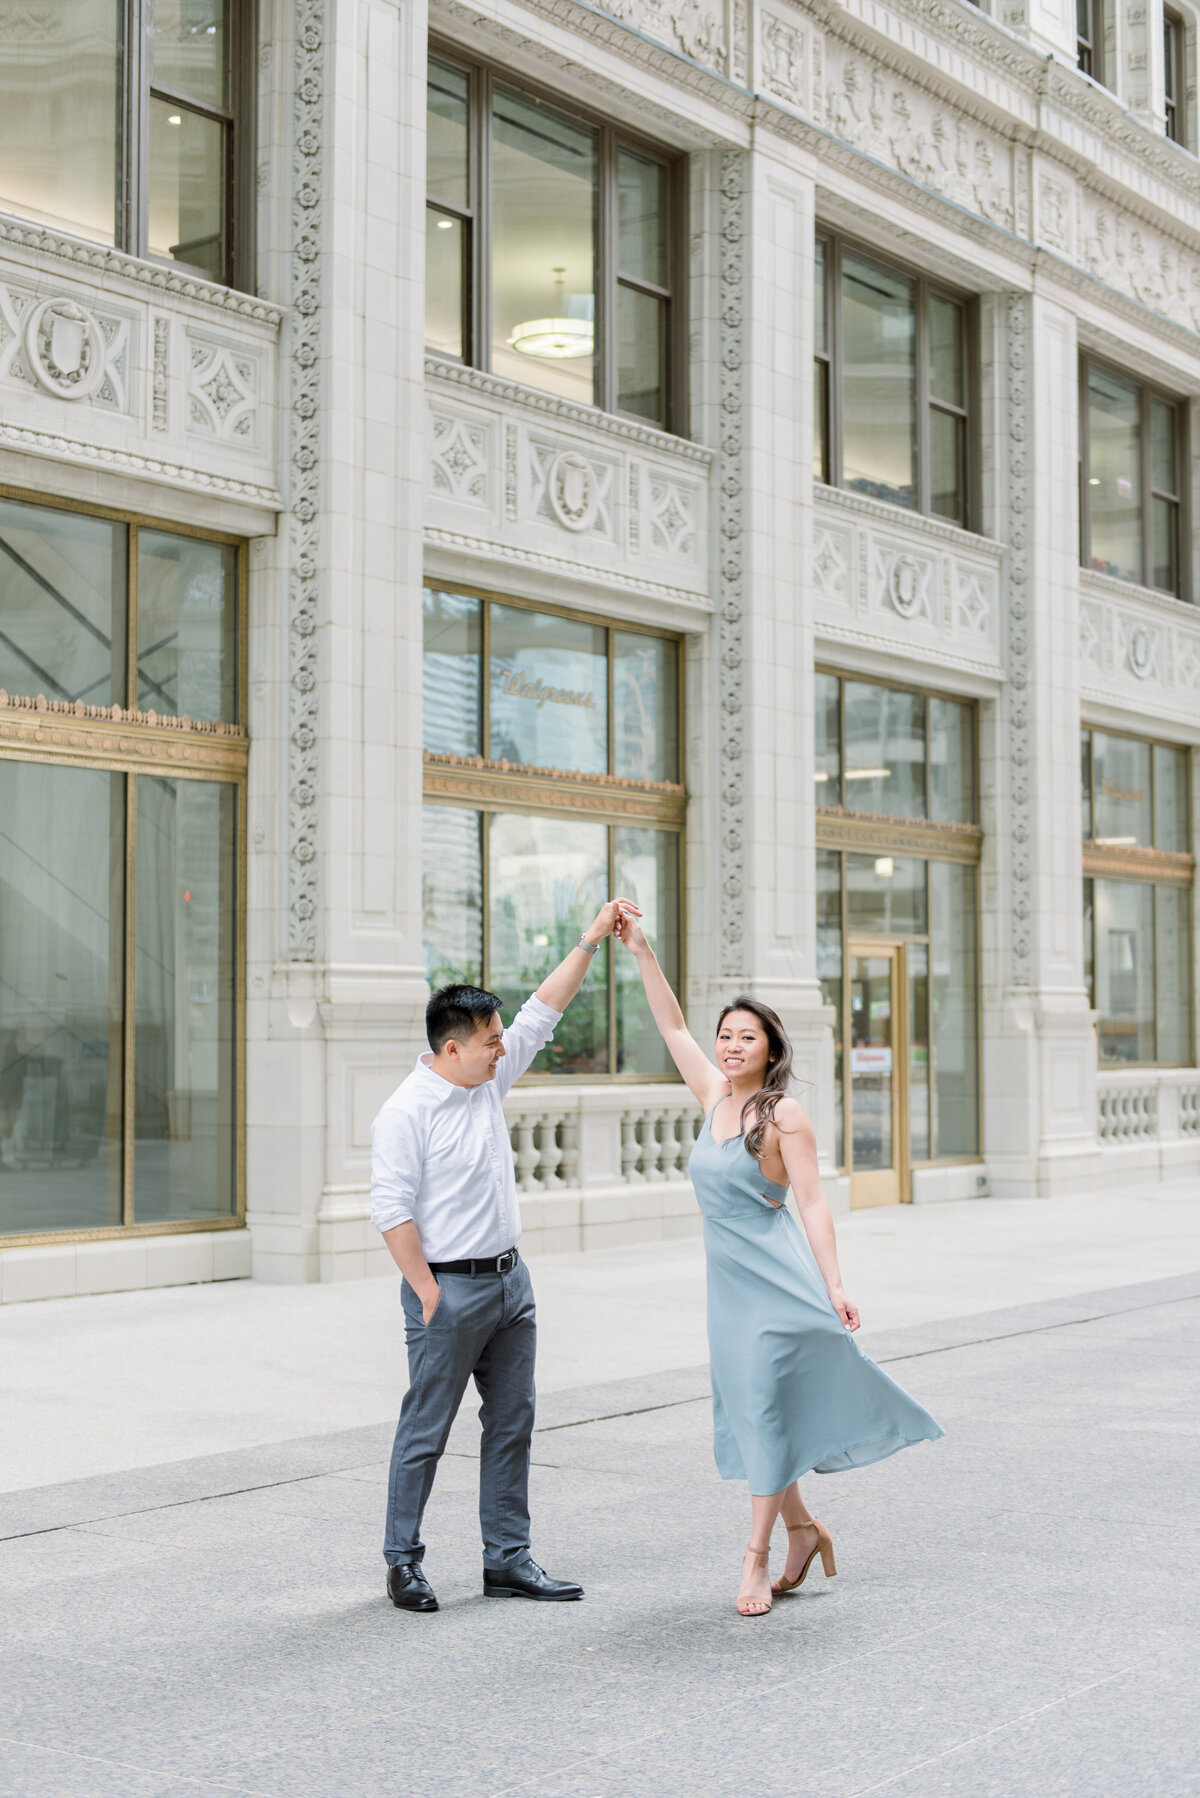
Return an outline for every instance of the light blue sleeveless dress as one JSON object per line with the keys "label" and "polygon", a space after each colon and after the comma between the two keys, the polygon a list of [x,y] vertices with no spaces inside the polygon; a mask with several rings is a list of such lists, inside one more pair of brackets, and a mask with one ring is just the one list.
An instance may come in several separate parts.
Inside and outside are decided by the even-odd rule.
{"label": "light blue sleeveless dress", "polygon": [[689,1170],[704,1219],[715,1460],[722,1479],[747,1479],[752,1495],[773,1495],[807,1472],[829,1473],[873,1463],[919,1441],[935,1440],[945,1434],[936,1421],[862,1351],[834,1310],[805,1234],[783,1205],[788,1189],[765,1179],[758,1162],[746,1151],[744,1134],[717,1143],[708,1115],[690,1157]]}

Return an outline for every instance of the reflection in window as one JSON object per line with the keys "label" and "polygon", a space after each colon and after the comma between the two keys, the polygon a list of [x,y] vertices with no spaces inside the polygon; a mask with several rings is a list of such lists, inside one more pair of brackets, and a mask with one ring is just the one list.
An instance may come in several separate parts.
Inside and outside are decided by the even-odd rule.
{"label": "reflection in window", "polygon": [[842,331],[843,337],[842,406],[843,486],[910,509],[917,506],[915,461],[916,339],[912,281],[848,250],[842,256]]}
{"label": "reflection in window", "polygon": [[935,1079],[934,1084],[935,1155],[940,1158],[975,1155],[979,1152],[978,1094],[979,1090],[977,884],[975,869],[950,862],[929,862],[931,989]]}
{"label": "reflection in window", "polygon": [[236,560],[234,547],[144,528],[138,532],[138,705],[141,710],[205,721],[236,718]]}
{"label": "reflection in window", "polygon": [[53,4],[22,9],[9,28],[18,34],[15,42],[0,28],[7,45],[0,61],[0,207],[53,229],[109,245],[117,243],[117,208],[121,162],[121,74],[124,7],[121,0],[58,0]]}
{"label": "reflection in window", "polygon": [[139,776],[137,783],[137,865],[134,1092],[134,1200],[136,1220],[149,1222],[233,1215],[236,1210],[234,1108],[235,1014],[234,858],[236,790],[231,784]]}
{"label": "reflection in window", "polygon": [[608,771],[607,633],[604,628],[549,614],[496,604],[491,606],[489,697],[492,760],[505,760],[518,765],[603,773]]}
{"label": "reflection in window", "polygon": [[125,776],[104,772],[0,759],[0,1235],[104,1227],[122,1223],[123,977],[125,825]]}
{"label": "reflection in window", "polygon": [[[680,894],[678,857],[679,839],[674,833],[626,826],[614,830],[614,889],[641,907],[644,928],[670,984],[678,991]],[[618,949],[615,956],[617,1043],[617,1072],[670,1076],[674,1066],[651,1015],[636,960],[628,952]]]}
{"label": "reflection in window", "polygon": [[9,693],[96,705],[125,704],[125,614],[127,527],[85,515],[0,499],[0,686]]}
{"label": "reflection in window", "polygon": [[1188,751],[1173,746],[1086,728],[1081,734],[1082,817],[1084,841],[1110,848],[1137,847],[1184,853],[1190,848]]}
{"label": "reflection in window", "polygon": [[527,382],[589,405],[594,399],[595,270],[594,265],[597,144],[596,131],[567,119],[529,97],[499,87],[492,103],[492,370],[515,380]]}
{"label": "reflection in window", "polygon": [[1181,482],[1178,406],[1100,364],[1085,362],[1081,512],[1082,564],[1104,574],[1148,585],[1180,596],[1183,590],[1180,538]]}
{"label": "reflection in window", "polygon": [[[570,818],[550,818],[495,814],[489,820],[489,902],[488,985],[502,998],[509,1019],[550,970],[565,956],[608,895],[608,828],[602,824]],[[551,1042],[539,1055],[530,1070],[535,1073],[601,1074],[608,1072],[608,961],[612,945],[607,940],[594,958],[582,988],[565,1013]]]}
{"label": "reflection in window", "polygon": [[478,599],[427,587],[423,595],[424,633],[423,683],[423,736],[427,752],[471,757],[481,754],[481,703],[482,605]]}
{"label": "reflection in window", "polygon": [[844,684],[845,710],[845,754],[844,777],[847,809],[904,817],[926,817],[925,760],[925,703],[924,696],[875,684],[847,680]]}
{"label": "reflection in window", "polygon": [[1164,125],[1167,138],[1184,145],[1187,141],[1186,83],[1185,78],[1186,28],[1181,16],[1168,8],[1163,8]]}
{"label": "reflection in window", "polygon": [[480,813],[464,809],[427,805],[423,812],[424,843],[422,905],[425,973],[432,990],[451,983],[483,984],[483,927],[482,910],[483,876]]}
{"label": "reflection in window", "polygon": [[817,933],[816,942],[817,974],[824,1003],[834,1009],[834,1150],[836,1162],[840,1167],[844,1159],[843,1049],[842,881],[841,855],[834,851],[817,850]]}
{"label": "reflection in window", "polygon": [[668,322],[670,301],[669,170],[662,163],[623,147],[618,153],[618,297],[618,410],[659,423],[666,419]]}
{"label": "reflection in window", "polygon": [[906,935],[924,935],[928,929],[926,895],[926,863],[921,860],[876,854],[849,854],[845,857],[847,924],[851,931]]}
{"label": "reflection in window", "polygon": [[973,711],[968,705],[934,696],[928,700],[929,721],[930,817],[941,822],[973,822],[976,816]]}
{"label": "reflection in window", "polygon": [[1154,887],[1147,883],[1095,880],[1094,885],[1094,1007],[1099,1013],[1099,1049],[1101,1062],[1156,1062],[1155,1000]]}
{"label": "reflection in window", "polygon": [[814,777],[816,804],[835,808],[842,804],[841,761],[840,745],[841,741],[841,683],[838,677],[818,672],[814,678],[815,755]]}
{"label": "reflection in window", "polygon": [[618,631],[614,633],[613,685],[614,689],[614,772],[626,778],[658,782],[678,782],[678,694],[677,645],[672,641],[646,634]]}
{"label": "reflection in window", "polygon": [[908,1066],[909,1156],[914,1163],[930,1160],[930,1104],[929,1081],[930,1067],[928,950],[925,944],[912,943],[908,947],[906,961],[908,992],[907,1054]]}

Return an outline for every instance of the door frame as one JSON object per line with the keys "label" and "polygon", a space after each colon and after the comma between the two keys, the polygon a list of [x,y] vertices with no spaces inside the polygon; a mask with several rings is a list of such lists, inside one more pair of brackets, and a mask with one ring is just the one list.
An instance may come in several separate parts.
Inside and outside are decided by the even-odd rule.
{"label": "door frame", "polygon": [[[853,957],[888,956],[892,963],[892,1048],[893,1060],[891,1090],[893,1161],[897,1182],[897,1204],[911,1203],[912,1189],[908,1084],[909,1062],[909,1015],[908,940],[904,937],[879,935],[847,936],[845,953],[847,990],[845,1053],[847,1058],[845,1088],[847,1169],[850,1185],[851,1210],[881,1207],[893,1204],[892,1198],[855,1197],[856,1182],[871,1180],[876,1170],[855,1175],[853,1164],[853,1077],[850,1064],[852,1048],[852,1011],[848,1001]],[[882,1186],[884,1170],[878,1170],[880,1177],[874,1184]]]}

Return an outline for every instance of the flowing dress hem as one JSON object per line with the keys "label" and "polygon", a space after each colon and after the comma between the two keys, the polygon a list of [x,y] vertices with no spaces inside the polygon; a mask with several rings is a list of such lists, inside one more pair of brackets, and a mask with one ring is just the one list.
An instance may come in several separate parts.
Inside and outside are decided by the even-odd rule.
{"label": "flowing dress hem", "polygon": [[[892,1435],[849,1447],[840,1447],[825,1451],[816,1461],[809,1461],[768,1493],[750,1496],[768,1496],[783,1490],[809,1473],[830,1474],[873,1464],[920,1442],[941,1440],[945,1432],[935,1425],[936,1435],[927,1431],[911,1436]],[[719,1477],[725,1481],[746,1481],[748,1477],[745,1472],[727,1473],[718,1465]]]}

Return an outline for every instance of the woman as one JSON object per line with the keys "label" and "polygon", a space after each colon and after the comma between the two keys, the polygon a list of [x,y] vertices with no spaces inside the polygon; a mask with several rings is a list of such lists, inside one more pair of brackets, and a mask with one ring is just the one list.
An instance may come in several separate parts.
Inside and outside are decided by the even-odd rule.
{"label": "woman", "polygon": [[[674,1062],[706,1116],[688,1165],[704,1219],[716,1462],[722,1478],[749,1480],[752,1510],[751,1538],[743,1563],[737,1608],[743,1616],[766,1615],[773,1596],[799,1587],[818,1551],[827,1577],[836,1573],[830,1533],[809,1513],[796,1484],[801,1473],[837,1471],[871,1463],[918,1441],[941,1437],[941,1427],[852,1342],[861,1319],[840,1282],[832,1217],[820,1186],[813,1130],[800,1104],[788,1095],[792,1052],[779,1017],[768,1006],[749,998],[737,998],[718,1018],[715,1067],[689,1033],[680,1007],[636,918],[624,913],[615,932],[636,957],[652,1014]],[[769,1581],[769,1537],[779,1515],[788,1529],[788,1554],[782,1577]],[[805,1229],[802,1235],[784,1206],[790,1186]]]}

